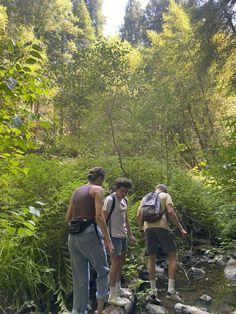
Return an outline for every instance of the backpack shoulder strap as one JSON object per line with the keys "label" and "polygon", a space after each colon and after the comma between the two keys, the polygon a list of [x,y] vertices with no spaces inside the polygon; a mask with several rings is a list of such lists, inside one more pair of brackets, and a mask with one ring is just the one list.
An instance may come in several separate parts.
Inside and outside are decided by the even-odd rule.
{"label": "backpack shoulder strap", "polygon": [[116,202],[115,195],[113,194],[111,194],[112,200],[112,204],[111,209],[107,218],[106,220],[107,224],[111,216],[113,211],[114,211],[115,205],[115,200]]}

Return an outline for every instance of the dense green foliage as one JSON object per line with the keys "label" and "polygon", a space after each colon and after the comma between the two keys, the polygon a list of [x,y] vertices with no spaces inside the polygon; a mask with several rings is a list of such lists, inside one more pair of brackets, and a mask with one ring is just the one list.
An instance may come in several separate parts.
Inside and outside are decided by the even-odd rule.
{"label": "dense green foliage", "polygon": [[[235,190],[235,114],[236,44],[232,2],[211,1],[197,5],[194,0],[181,5],[173,1],[149,1],[146,10],[142,10],[138,1],[128,1],[120,38],[102,38],[104,19],[101,12],[102,1],[92,0],[15,1],[0,0],[0,186],[1,190],[0,211],[0,309],[10,313],[30,308],[49,312],[56,302],[58,307],[63,308],[70,303],[71,287],[71,275],[67,247],[67,234],[64,218],[72,191],[79,185],[85,183],[86,171],[95,164],[104,167],[107,174],[105,189],[108,194],[117,176],[127,176],[135,182],[129,198],[132,225],[136,233],[135,215],[140,199],[159,182],[167,183],[179,216],[192,237],[202,237],[226,249],[235,246],[236,215]],[[131,275],[137,272],[138,266],[129,269]],[[133,254],[140,254],[141,242]]]}

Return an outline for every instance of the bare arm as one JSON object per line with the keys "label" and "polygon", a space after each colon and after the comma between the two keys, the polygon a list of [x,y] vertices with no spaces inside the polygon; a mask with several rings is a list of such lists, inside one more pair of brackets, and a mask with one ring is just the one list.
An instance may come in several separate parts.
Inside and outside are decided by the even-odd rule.
{"label": "bare arm", "polygon": [[141,238],[143,240],[145,239],[143,225],[143,223],[141,211],[142,201],[141,202],[138,209],[136,217],[136,221],[140,232]]}
{"label": "bare arm", "polygon": [[142,230],[143,228],[143,224],[141,210],[141,206],[142,202],[141,202],[138,209],[136,217],[136,220],[139,230]]}
{"label": "bare arm", "polygon": [[103,190],[101,187],[97,187],[93,189],[95,190],[94,191],[95,207],[96,212],[95,215],[95,220],[96,222],[99,226],[101,230],[106,242],[111,242],[110,236],[108,231],[105,219],[103,213],[103,205],[104,195]]}
{"label": "bare arm", "polygon": [[172,205],[171,204],[167,204],[166,206],[169,217],[174,224],[179,230],[182,235],[185,236],[187,233],[182,226],[177,216],[175,211],[174,210]]}
{"label": "bare arm", "polygon": [[103,208],[103,214],[105,218],[105,220],[107,220],[109,213],[108,215],[108,211]]}
{"label": "bare arm", "polygon": [[126,212],[126,223],[127,233],[129,237],[132,237],[133,235],[131,227],[129,221],[128,215]]}
{"label": "bare arm", "polygon": [[126,225],[128,237],[129,240],[132,245],[135,245],[136,241],[136,240],[133,234],[130,224],[128,216],[128,214],[126,211]]}

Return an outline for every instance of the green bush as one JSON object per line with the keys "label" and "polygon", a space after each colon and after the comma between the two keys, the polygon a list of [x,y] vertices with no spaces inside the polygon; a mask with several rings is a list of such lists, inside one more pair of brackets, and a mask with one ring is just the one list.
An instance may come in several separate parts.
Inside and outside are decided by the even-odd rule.
{"label": "green bush", "polygon": [[[1,255],[2,262],[0,266],[0,283],[6,302],[15,309],[23,306],[27,300],[38,306],[42,306],[49,311],[51,300],[57,301],[60,308],[65,308],[72,289],[72,281],[69,257],[67,246],[67,232],[65,222],[65,216],[72,192],[76,187],[86,183],[86,173],[89,168],[95,166],[103,166],[107,174],[106,181],[104,187],[108,195],[114,181],[117,177],[124,176],[116,157],[108,157],[102,156],[95,160],[93,156],[89,156],[78,159],[51,159],[30,155],[22,163],[22,167],[27,168],[27,174],[18,173],[14,176],[10,174],[2,176],[0,180],[3,194],[0,222],[1,227],[0,240],[2,248]],[[185,227],[196,237],[212,238],[217,237],[221,238],[222,244],[227,239],[234,237],[235,223],[235,214],[233,210],[233,205],[226,202],[226,196],[222,197],[214,185],[199,174],[184,171],[172,165],[168,189],[172,196],[178,214]],[[140,270],[144,264],[143,258],[144,244],[140,239],[136,224],[136,214],[141,198],[159,183],[166,183],[166,177],[162,172],[162,165],[154,159],[147,159],[141,158],[128,158],[124,160],[124,166],[130,178],[134,182],[134,187],[129,196],[129,215],[132,227],[139,243],[135,248],[130,250],[125,275],[129,282],[130,273]],[[135,270],[129,263],[136,265]]]}

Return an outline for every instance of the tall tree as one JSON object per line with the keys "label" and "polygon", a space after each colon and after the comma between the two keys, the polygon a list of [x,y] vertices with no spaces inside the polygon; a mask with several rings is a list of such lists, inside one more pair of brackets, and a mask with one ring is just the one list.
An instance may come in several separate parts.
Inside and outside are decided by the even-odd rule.
{"label": "tall tree", "polygon": [[142,10],[140,2],[137,0],[129,0],[127,4],[124,19],[124,23],[120,29],[120,33],[122,38],[128,40],[132,45],[136,45],[142,42],[142,38],[143,34],[142,35],[143,21],[143,10]]}
{"label": "tall tree", "polygon": [[34,29],[34,31],[37,37],[44,36],[46,33],[51,32],[58,31],[63,29],[65,31],[69,29],[73,23],[72,5],[70,0],[54,0],[50,1],[46,0],[39,1],[23,0],[20,1],[16,0],[0,0],[0,4],[4,5],[7,9],[8,14],[11,18],[16,24],[31,25]]}
{"label": "tall tree", "polygon": [[168,6],[169,2],[168,0],[149,0],[149,1],[146,7],[145,14],[144,22],[146,31],[147,30],[152,30],[158,32],[162,31],[163,25],[163,13],[167,11]]}
{"label": "tall tree", "polygon": [[95,29],[96,36],[101,36],[103,31],[103,27],[105,20],[105,18],[102,13],[102,0],[85,0],[85,2],[89,11],[93,26]]}
{"label": "tall tree", "polygon": [[[151,64],[147,62],[146,72],[153,85],[152,93],[150,93],[148,104],[151,104],[157,114],[158,128],[161,129],[167,139],[167,143],[175,145],[184,159],[191,165],[196,165],[198,156],[195,152],[204,152],[217,142],[219,133],[215,131],[216,121],[217,117],[216,112],[216,104],[208,87],[208,83],[209,77],[203,76],[199,70],[198,66],[201,55],[199,40],[196,36],[189,17],[181,6],[170,0],[169,12],[163,15],[163,30],[161,33],[149,32],[151,43],[151,47],[146,52],[150,52],[151,60]],[[218,107],[218,110],[223,110],[223,107]],[[170,121],[168,116],[173,116]]]}
{"label": "tall tree", "polygon": [[95,33],[91,18],[88,10],[84,0],[75,0],[73,4],[73,11],[74,15],[78,18],[77,25],[81,31],[81,33],[79,37],[78,44],[79,48],[87,47],[92,41],[94,38]]}
{"label": "tall tree", "polygon": [[201,47],[201,61],[198,66],[203,75],[205,75],[208,68],[219,56],[217,52],[217,45],[214,36],[219,33],[224,33],[228,37],[232,37],[232,40],[227,40],[228,43],[233,40],[236,34],[236,24],[235,19],[236,13],[234,3],[236,1],[227,0],[211,1],[204,1],[200,3],[195,0],[189,0],[185,5],[190,14],[192,22],[195,26],[195,33],[199,40]]}

